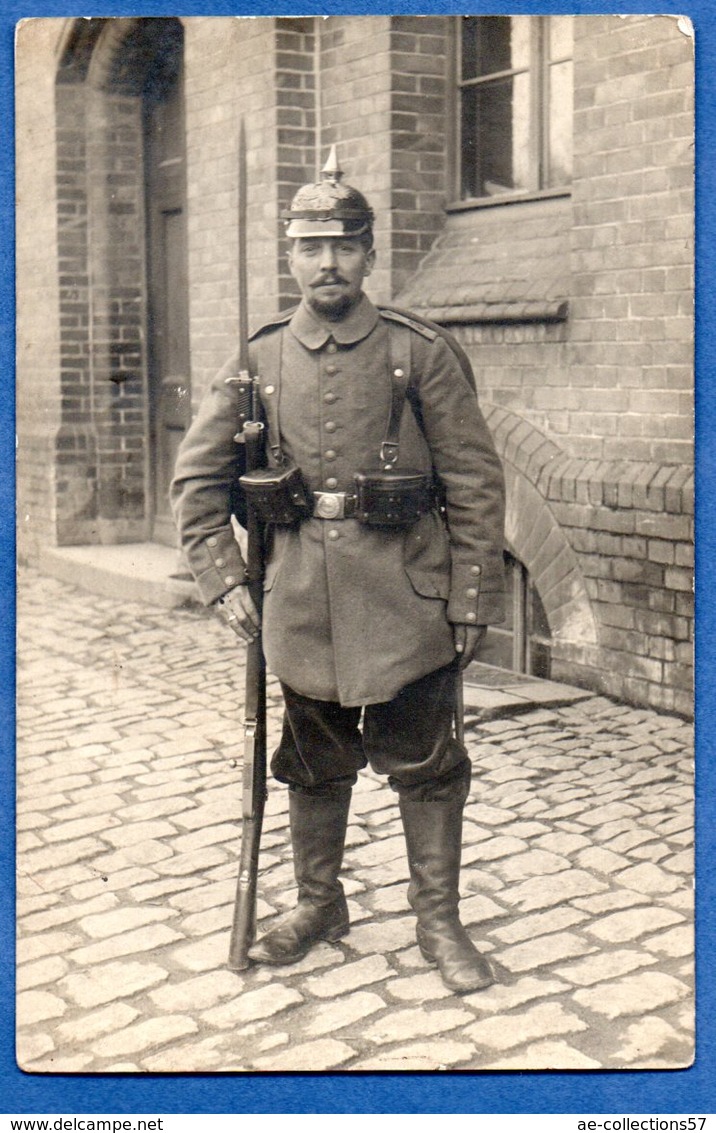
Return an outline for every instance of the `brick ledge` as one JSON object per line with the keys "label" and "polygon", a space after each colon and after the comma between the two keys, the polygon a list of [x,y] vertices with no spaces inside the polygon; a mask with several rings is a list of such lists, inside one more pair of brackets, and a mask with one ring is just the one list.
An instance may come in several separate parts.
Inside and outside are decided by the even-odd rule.
{"label": "brick ledge", "polygon": [[595,506],[626,509],[637,508],[650,511],[692,515],[694,511],[694,473],[691,467],[681,464],[663,464],[659,462],[594,460],[574,457],[566,453],[547,435],[525,418],[510,410],[485,402],[483,409],[497,448],[502,457],[525,475],[546,500],[587,502]]}

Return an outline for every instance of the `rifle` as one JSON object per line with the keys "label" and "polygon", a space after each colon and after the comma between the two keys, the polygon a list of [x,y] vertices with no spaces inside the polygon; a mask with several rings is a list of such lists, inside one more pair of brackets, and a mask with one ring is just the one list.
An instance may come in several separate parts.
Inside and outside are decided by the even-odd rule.
{"label": "rifle", "polygon": [[464,723],[464,689],[463,676],[462,672],[458,672],[457,677],[455,695],[454,724],[454,731],[455,739],[462,745],[464,745],[465,734]]}
{"label": "rifle", "polygon": [[[260,632],[258,637],[247,645],[244,711],[244,751],[242,781],[242,835],[237,884],[229,951],[228,968],[242,971],[249,966],[248,951],[255,938],[258,865],[260,841],[266,795],[266,669]],[[242,119],[239,134],[238,218],[239,222],[239,371],[238,375],[239,427],[235,440],[244,445],[246,472],[254,471],[263,464],[263,424],[260,420],[257,383],[250,376],[248,343],[246,237],[246,150],[244,124]],[[264,563],[264,527],[247,499],[247,545],[246,568],[248,590],[258,612],[262,614]]]}

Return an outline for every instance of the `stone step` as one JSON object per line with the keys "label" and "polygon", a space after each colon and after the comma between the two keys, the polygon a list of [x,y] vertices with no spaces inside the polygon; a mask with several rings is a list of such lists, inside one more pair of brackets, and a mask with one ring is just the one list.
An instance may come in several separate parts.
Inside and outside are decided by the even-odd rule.
{"label": "stone step", "polygon": [[465,712],[467,716],[475,715],[482,721],[527,711],[538,706],[559,707],[588,699],[593,696],[593,692],[562,683],[514,672],[478,662],[474,662],[466,669],[463,682]]}
{"label": "stone step", "polygon": [[86,545],[45,549],[41,554],[39,566],[42,573],[101,595],[124,601],[139,601],[173,609],[199,600],[195,583],[187,578],[177,549],[149,542],[110,545]]}

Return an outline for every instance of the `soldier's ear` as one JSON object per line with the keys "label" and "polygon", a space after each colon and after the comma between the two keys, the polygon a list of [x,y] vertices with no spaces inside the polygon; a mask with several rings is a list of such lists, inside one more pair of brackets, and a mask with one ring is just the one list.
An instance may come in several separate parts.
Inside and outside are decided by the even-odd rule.
{"label": "soldier's ear", "polygon": [[364,270],[364,275],[366,276],[370,275],[375,265],[376,257],[376,253],[374,248],[371,248],[366,257],[366,262]]}

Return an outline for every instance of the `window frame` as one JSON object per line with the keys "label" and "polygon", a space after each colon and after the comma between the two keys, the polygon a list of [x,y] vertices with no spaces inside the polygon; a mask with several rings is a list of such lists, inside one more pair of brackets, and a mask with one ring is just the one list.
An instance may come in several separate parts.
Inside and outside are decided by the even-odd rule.
{"label": "window frame", "polygon": [[451,181],[451,201],[446,207],[446,212],[457,212],[469,209],[492,207],[524,201],[571,196],[571,181],[558,186],[542,187],[548,169],[549,79],[551,65],[565,61],[567,57],[549,60],[549,16],[528,16],[534,23],[530,36],[529,65],[530,100],[529,149],[530,187],[500,194],[469,197],[462,198],[462,91],[520,72],[521,68],[512,68],[463,81],[461,74],[463,16],[456,16],[452,22],[452,42],[449,54],[449,88],[452,93],[453,127],[448,133],[448,158]]}

